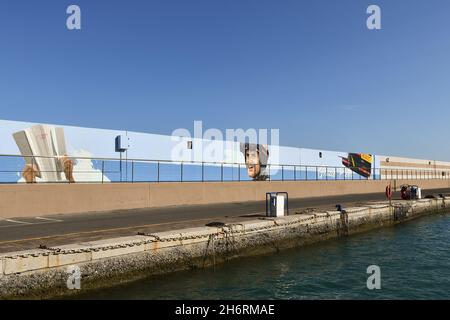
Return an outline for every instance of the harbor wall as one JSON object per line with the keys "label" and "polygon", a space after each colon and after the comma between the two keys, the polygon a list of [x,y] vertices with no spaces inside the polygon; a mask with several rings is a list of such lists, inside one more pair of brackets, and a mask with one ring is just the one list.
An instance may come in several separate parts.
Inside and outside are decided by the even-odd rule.
{"label": "harbor wall", "polygon": [[444,179],[433,179],[431,180],[365,180],[343,181],[277,181],[255,182],[194,182],[172,183],[135,183],[81,184],[11,184],[0,185],[0,218],[23,217],[56,214],[82,213],[117,210],[186,205],[198,205],[265,200],[265,192],[288,192],[290,198],[303,198],[357,194],[383,193],[387,184],[392,183],[393,190],[398,189],[401,184],[415,184],[421,187],[424,191],[442,188],[450,188],[450,180]]}
{"label": "harbor wall", "polygon": [[81,289],[85,290],[116,285],[124,281],[135,280],[153,275],[214,265],[239,257],[266,253],[332,238],[342,238],[358,232],[402,222],[431,213],[442,212],[450,208],[450,198],[436,198],[413,201],[397,201],[391,205],[385,202],[364,205],[356,208],[349,208],[345,211],[317,211],[276,218],[267,218],[214,227],[203,227],[140,235],[82,243],[18,252],[0,254],[0,299],[27,298],[44,298],[76,293],[76,290],[68,290],[67,282],[74,269],[79,270]]}

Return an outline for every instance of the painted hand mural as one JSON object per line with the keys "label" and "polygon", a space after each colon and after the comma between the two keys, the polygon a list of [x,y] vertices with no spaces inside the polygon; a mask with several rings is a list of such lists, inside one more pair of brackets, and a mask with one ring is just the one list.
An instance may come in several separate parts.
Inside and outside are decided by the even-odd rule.
{"label": "painted hand mural", "polygon": [[36,125],[15,133],[14,132],[13,136],[20,151],[25,160],[25,166],[21,175],[27,183],[35,183],[38,177],[41,182],[55,182],[64,181],[62,174],[64,172],[65,180],[71,183],[75,182],[73,175],[73,170],[74,164],[73,160],[68,157],[66,150],[66,146],[63,128],[59,128],[46,125]]}

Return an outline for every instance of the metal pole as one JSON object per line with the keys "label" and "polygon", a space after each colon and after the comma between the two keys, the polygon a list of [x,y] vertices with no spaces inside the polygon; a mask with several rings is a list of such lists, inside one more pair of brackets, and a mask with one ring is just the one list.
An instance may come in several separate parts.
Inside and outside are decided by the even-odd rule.
{"label": "metal pole", "polygon": [[126,156],[126,161],[125,159],[126,169],[125,167],[126,171],[125,169],[126,175],[126,182],[128,182],[128,152],[127,150],[125,154]]}
{"label": "metal pole", "polygon": [[134,183],[134,161],[132,161],[131,165],[132,163],[132,183]]}
{"label": "metal pole", "polygon": [[181,173],[180,181],[183,182],[183,162],[181,162],[180,169],[181,170],[180,175]]}
{"label": "metal pole", "polygon": [[122,152],[120,152],[120,164],[119,168],[120,166],[119,172],[120,170],[120,182],[122,182]]}
{"label": "metal pole", "polygon": [[32,167],[32,183],[35,183],[36,182],[35,179],[33,172],[34,170],[34,157],[31,157]]}
{"label": "metal pole", "polygon": [[158,160],[157,165],[157,182],[160,182],[160,163]]}
{"label": "metal pole", "polygon": [[204,182],[204,162],[202,162],[202,182]]}
{"label": "metal pole", "polygon": [[296,178],[296,167],[294,164],[294,181],[298,180]]}
{"label": "metal pole", "polygon": [[240,164],[238,164],[238,180],[240,183]]}
{"label": "metal pole", "polygon": [[221,182],[223,182],[223,162],[221,165]]}
{"label": "metal pole", "polygon": [[102,160],[102,185],[104,182],[104,172],[105,174],[104,169],[104,160]]}
{"label": "metal pole", "polygon": [[282,181],[284,181],[284,167],[282,164],[281,168],[282,166]]}

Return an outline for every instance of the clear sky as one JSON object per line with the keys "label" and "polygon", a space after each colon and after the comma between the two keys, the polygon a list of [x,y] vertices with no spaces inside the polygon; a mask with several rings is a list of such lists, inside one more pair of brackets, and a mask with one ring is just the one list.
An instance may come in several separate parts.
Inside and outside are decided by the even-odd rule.
{"label": "clear sky", "polygon": [[[0,119],[18,120],[170,134],[176,128],[193,129],[193,120],[203,120],[205,128],[279,128],[282,145],[450,160],[450,129],[450,1],[446,0],[340,0],[159,0],[126,1],[78,0],[0,0]],[[378,4],[382,11],[382,31],[369,31],[366,27],[366,10],[369,4]],[[71,3],[81,6],[82,31],[69,31],[66,27],[66,9]]]}

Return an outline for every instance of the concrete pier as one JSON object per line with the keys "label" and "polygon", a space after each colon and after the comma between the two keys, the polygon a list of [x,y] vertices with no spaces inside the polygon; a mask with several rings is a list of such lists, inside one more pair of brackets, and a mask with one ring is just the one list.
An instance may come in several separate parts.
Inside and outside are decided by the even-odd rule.
{"label": "concrete pier", "polygon": [[333,211],[314,211],[278,218],[262,218],[235,224],[227,224],[222,226],[193,228],[125,237],[16,252],[0,254],[0,298],[43,298],[76,293],[76,291],[67,289],[68,266],[79,266],[81,273],[81,285],[83,290],[115,285],[123,281],[135,280],[146,276],[208,266],[239,257],[266,253],[327,239],[343,237],[366,230],[394,224],[424,215],[444,211],[450,209],[450,198],[437,198],[412,201],[394,201],[391,206],[385,202],[369,203],[359,207],[347,208],[345,212]]}

